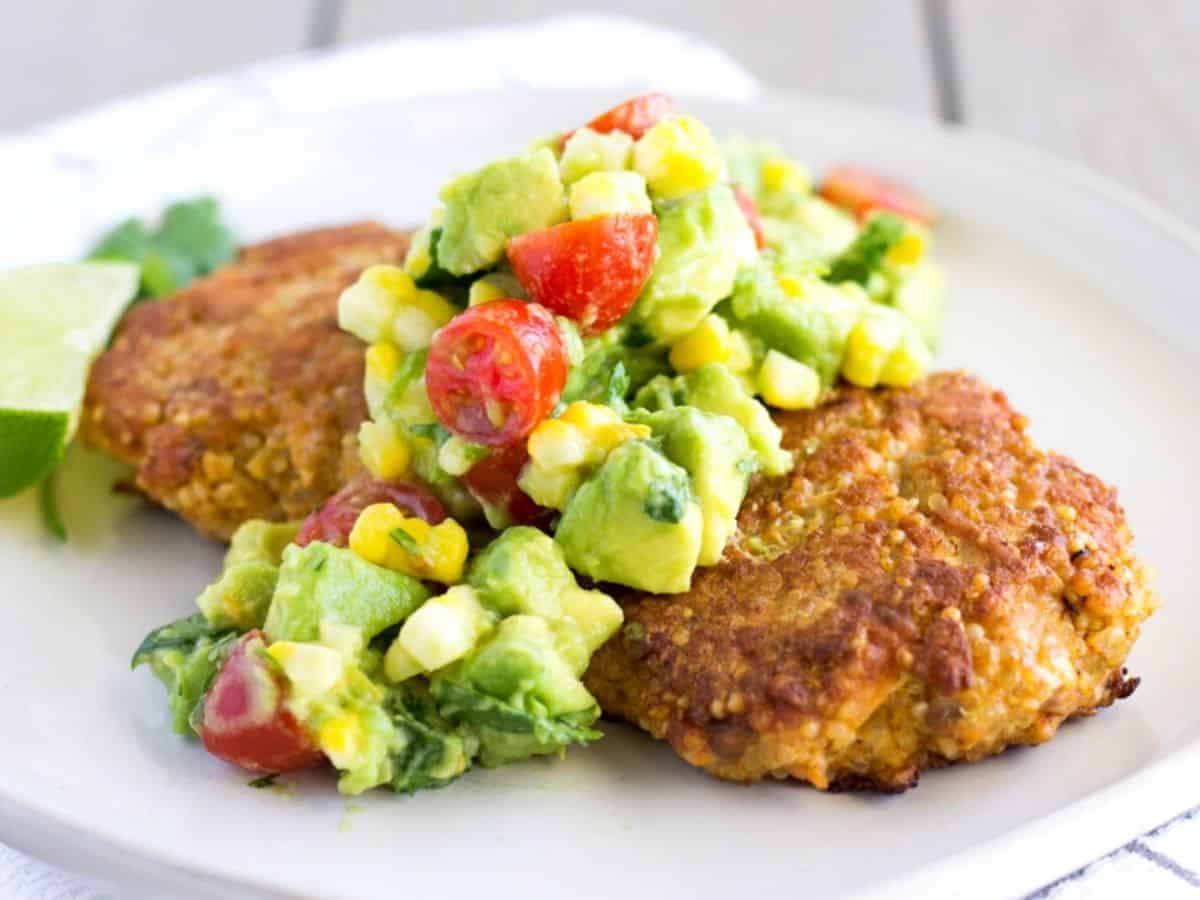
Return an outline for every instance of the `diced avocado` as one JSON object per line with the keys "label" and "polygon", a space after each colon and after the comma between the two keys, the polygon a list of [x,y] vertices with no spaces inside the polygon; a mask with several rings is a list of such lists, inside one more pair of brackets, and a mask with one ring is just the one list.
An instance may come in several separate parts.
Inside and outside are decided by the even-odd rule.
{"label": "diced avocado", "polygon": [[765,474],[775,476],[791,471],[793,463],[792,455],[781,447],[782,431],[774,422],[765,406],[754,398],[744,383],[723,364],[710,364],[671,380],[661,376],[648,383],[635,397],[634,406],[653,411],[686,405],[729,417],[737,421],[744,430]]}
{"label": "diced avocado", "polygon": [[460,479],[451,475],[442,468],[439,461],[439,439],[443,442],[449,435],[440,424],[426,423],[410,427],[413,436],[410,442],[411,461],[414,472],[432,491],[444,505],[451,516],[462,523],[479,519],[482,511],[480,505],[467,490]]}
{"label": "diced avocado", "polygon": [[409,576],[369,563],[350,551],[321,542],[314,542],[302,548],[292,544],[285,550],[277,587],[263,628],[271,640],[316,641],[319,637],[319,624],[324,619],[361,628],[365,639],[369,640],[384,629],[401,621],[429,597],[429,592],[419,581]]}
{"label": "diced avocado", "polygon": [[495,264],[503,258],[509,238],[566,221],[567,211],[563,185],[559,178],[557,160],[549,149],[543,148],[530,153],[494,162],[475,172],[457,177],[443,187],[440,196],[445,205],[445,217],[436,247],[436,261],[446,271],[454,275],[471,274]]}
{"label": "diced avocado", "polygon": [[474,560],[467,578],[486,604],[504,615],[529,614],[540,616],[551,623],[559,650],[576,675],[582,675],[591,655],[619,626],[622,620],[621,609],[609,596],[599,591],[588,591],[579,587],[566,562],[562,548],[551,537],[536,529],[522,526],[507,529]]}
{"label": "diced avocado", "polygon": [[599,581],[610,581],[657,593],[672,593],[687,590],[700,551],[703,529],[703,516],[691,490],[687,472],[645,441],[626,441],[611,452],[602,466],[576,491],[563,512],[555,535],[572,569]]}
{"label": "diced avocado", "polygon": [[727,541],[736,526],[736,518],[747,489],[750,472],[757,468],[757,458],[741,425],[729,416],[708,412],[692,407],[678,407],[657,412],[635,412],[630,420],[649,425],[667,457],[690,474],[694,491],[700,502],[704,525],[698,565],[713,565],[720,559]]}
{"label": "diced avocado", "polygon": [[216,628],[199,613],[152,631],[142,642],[132,659],[132,667],[149,664],[154,674],[167,689],[173,728],[180,735],[194,732],[195,714],[237,636],[236,632]]}
{"label": "diced avocado", "polygon": [[739,268],[753,263],[757,253],[754,236],[728,185],[719,184],[664,205],[659,209],[658,258],[649,280],[631,313],[632,318],[654,341],[668,342],[692,330],[721,300],[730,295]]}
{"label": "diced avocado", "polygon": [[630,394],[658,374],[669,371],[665,351],[632,341],[629,329],[624,326],[618,326],[601,335],[583,341],[584,354],[580,362],[572,366],[561,399],[564,404],[582,400],[620,408]]}
{"label": "diced avocado", "polygon": [[538,708],[528,702],[535,701],[550,717],[593,709],[596,702],[558,652],[554,633],[545,619],[531,615],[515,615],[502,620],[496,631],[471,654],[440,677],[468,685],[487,695],[507,702],[520,708]]}
{"label": "diced avocado", "polygon": [[245,559],[227,564],[220,577],[206,588],[197,599],[197,604],[207,620],[217,628],[236,628],[244,630],[262,627],[274,594],[280,567],[270,562],[253,559]]}
{"label": "diced avocado", "polygon": [[622,171],[628,168],[632,157],[633,140],[627,133],[617,130],[607,133],[598,133],[586,127],[575,131],[566,142],[559,164],[562,181],[569,185],[592,173],[604,171]]}
{"label": "diced avocado", "polygon": [[567,589],[575,586],[575,580],[566,563],[562,550],[551,537],[535,528],[524,526],[507,529],[474,559],[468,574],[468,581],[478,592],[483,603],[503,615],[530,614],[551,618],[560,615],[559,597]]}
{"label": "diced avocado", "polygon": [[281,563],[284,550],[294,539],[301,525],[299,521],[279,523],[256,519],[245,522],[234,533],[224,560],[225,567],[229,567],[236,563],[251,560],[266,562],[277,566]]}
{"label": "diced avocado", "polygon": [[856,323],[864,301],[809,275],[798,275],[777,269],[771,260],[763,260],[760,264],[740,277],[732,300],[724,309],[736,325],[747,330],[767,346],[814,368],[821,376],[823,385],[831,385],[837,374],[850,332]]}
{"label": "diced avocado", "polygon": [[944,294],[944,281],[941,269],[934,263],[924,262],[919,264],[898,281],[892,293],[892,305],[913,322],[930,350],[936,351],[941,337]]}

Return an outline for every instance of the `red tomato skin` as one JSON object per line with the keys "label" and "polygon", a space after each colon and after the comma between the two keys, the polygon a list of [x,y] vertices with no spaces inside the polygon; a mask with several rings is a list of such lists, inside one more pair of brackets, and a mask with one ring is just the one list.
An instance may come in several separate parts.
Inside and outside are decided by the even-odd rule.
{"label": "red tomato skin", "polygon": [[476,499],[503,510],[513,525],[546,525],[555,512],[535,503],[517,484],[517,479],[528,458],[525,442],[518,442],[507,446],[495,448],[461,477],[463,482]]}
{"label": "red tomato skin", "polygon": [[427,359],[426,386],[432,408],[443,425],[453,433],[469,441],[495,447],[522,441],[555,406],[565,385],[568,368],[566,348],[554,317],[543,305],[512,298],[497,300],[465,310],[435,334]]}
{"label": "red tomato skin", "polygon": [[756,245],[760,251],[766,248],[766,242],[761,215],[753,198],[739,185],[733,185],[736,200],[743,214],[754,233]]}
{"label": "red tomato skin", "polygon": [[653,270],[657,248],[658,221],[654,214],[617,214],[569,222],[522,235],[509,241],[507,253],[514,272],[530,298],[557,314],[573,319],[584,336],[603,332],[617,323],[633,305]]}
{"label": "red tomato skin", "polygon": [[596,117],[587,124],[588,129],[601,133],[609,133],[613,131],[623,131],[637,140],[662,119],[672,114],[675,109],[673,101],[666,94],[651,92],[627,100]]}
{"label": "red tomato skin", "polygon": [[260,656],[267,645],[262,631],[254,630],[243,635],[232,647],[204,700],[204,712],[199,731],[202,742],[210,754],[247,771],[262,773],[285,772],[311,768],[321,763],[323,756],[303,727],[284,706],[286,680]]}
{"label": "red tomato skin", "polygon": [[373,503],[391,502],[407,514],[421,518],[432,524],[438,524],[446,518],[446,512],[439,500],[423,487],[409,482],[388,482],[363,478],[351,482],[325,501],[323,505],[304,520],[294,542],[302,547],[314,541],[320,541],[342,547],[347,547],[349,535],[360,512]]}
{"label": "red tomato skin", "polygon": [[842,163],[831,167],[816,192],[826,200],[852,213],[861,220],[875,210],[886,210],[926,226],[932,225],[936,217],[935,211],[921,196],[907,186],[858,165],[849,163]]}

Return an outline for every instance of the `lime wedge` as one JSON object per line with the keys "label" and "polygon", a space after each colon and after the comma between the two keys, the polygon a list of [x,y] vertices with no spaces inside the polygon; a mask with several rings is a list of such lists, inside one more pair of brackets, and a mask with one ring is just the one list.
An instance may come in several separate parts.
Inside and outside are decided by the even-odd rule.
{"label": "lime wedge", "polygon": [[0,273],[0,497],[7,497],[35,484],[55,468],[76,428],[90,364],[103,348],[115,324],[138,290],[139,266],[117,262],[88,262],[38,265]]}

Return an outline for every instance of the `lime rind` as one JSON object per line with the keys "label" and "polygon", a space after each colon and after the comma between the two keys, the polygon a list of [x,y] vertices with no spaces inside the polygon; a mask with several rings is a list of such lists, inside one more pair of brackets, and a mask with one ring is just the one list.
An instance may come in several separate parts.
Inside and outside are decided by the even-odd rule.
{"label": "lime rind", "polygon": [[0,498],[9,497],[35,484],[52,472],[62,458],[68,440],[71,416],[67,413],[36,410],[0,410]]}

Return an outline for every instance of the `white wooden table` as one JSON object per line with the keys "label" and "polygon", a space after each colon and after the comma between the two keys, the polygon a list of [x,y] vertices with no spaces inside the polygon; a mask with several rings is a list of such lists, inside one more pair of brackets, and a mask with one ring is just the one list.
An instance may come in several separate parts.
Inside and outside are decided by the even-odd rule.
{"label": "white wooden table", "polygon": [[[1080,161],[1144,193],[1196,226],[1200,223],[1200,108],[1193,95],[1200,82],[1200,0],[842,0],[838,3],[758,0],[739,0],[735,19],[728,0],[608,0],[605,9],[686,29],[722,46],[762,82],[779,88],[827,94],[1006,135]],[[472,25],[494,21],[496,6],[488,0],[413,4],[368,0],[212,0],[200,5],[161,0],[108,0],[103,4],[41,0],[8,10],[0,37],[0,131],[13,130],[132,91],[290,51],[326,48],[404,31]],[[1083,869],[1069,873],[1030,896],[1041,898],[1200,897],[1200,798],[1180,797],[1180,815]],[[0,846],[0,896],[59,900],[110,897]],[[503,11],[510,20],[531,19],[560,9],[553,0],[507,0]]]}

